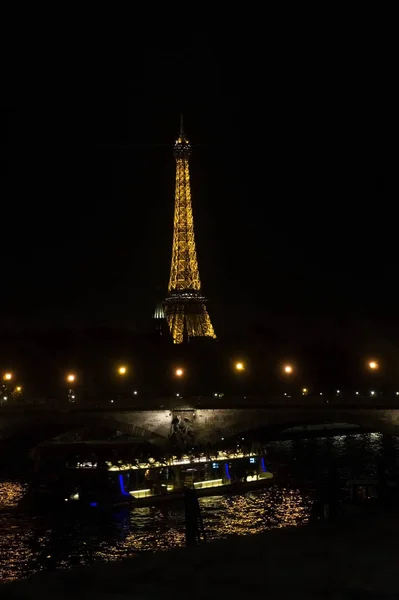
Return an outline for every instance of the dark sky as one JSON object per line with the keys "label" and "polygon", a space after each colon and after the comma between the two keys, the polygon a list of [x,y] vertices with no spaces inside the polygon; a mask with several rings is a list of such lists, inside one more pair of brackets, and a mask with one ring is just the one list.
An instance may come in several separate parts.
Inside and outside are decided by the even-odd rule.
{"label": "dark sky", "polygon": [[170,36],[147,40],[145,46],[129,42],[111,51],[104,39],[95,52],[88,47],[36,46],[32,58],[26,46],[8,68],[1,115],[2,283],[0,326],[8,329],[109,326],[145,329],[156,303],[166,294],[171,253],[174,185],[173,145],[179,126],[180,110],[184,112],[187,135],[193,143],[192,168],[192,192],[200,273],[217,334],[257,327],[318,328],[327,331],[360,318],[373,327],[396,325],[397,232],[388,183],[389,163],[386,159],[381,109],[383,90],[375,79],[377,58],[360,51],[356,43],[300,37],[292,39],[286,34],[245,48],[237,35],[187,34],[184,47],[174,46]]}

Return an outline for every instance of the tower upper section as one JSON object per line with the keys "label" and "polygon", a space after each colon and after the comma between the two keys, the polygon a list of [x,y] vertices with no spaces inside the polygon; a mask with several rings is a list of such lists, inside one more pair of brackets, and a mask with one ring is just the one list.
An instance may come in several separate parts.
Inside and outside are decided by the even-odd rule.
{"label": "tower upper section", "polygon": [[184,133],[182,119],[181,121],[180,134],[175,144],[174,153],[176,160],[176,175],[174,221],[174,226],[171,267],[169,284],[168,288],[169,292],[186,292],[199,291],[201,288],[196,251],[191,196],[189,165],[188,159],[191,152],[191,146]]}
{"label": "tower upper section", "polygon": [[179,136],[175,143],[174,150],[174,155],[176,159],[184,159],[188,160],[191,154],[191,146],[189,141],[186,137],[184,132],[183,121],[183,117],[181,114],[180,132]]}

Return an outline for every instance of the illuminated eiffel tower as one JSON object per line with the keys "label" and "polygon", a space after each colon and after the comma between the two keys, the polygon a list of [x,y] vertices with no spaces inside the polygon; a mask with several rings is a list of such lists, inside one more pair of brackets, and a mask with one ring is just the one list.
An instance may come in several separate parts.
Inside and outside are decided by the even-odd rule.
{"label": "illuminated eiffel tower", "polygon": [[202,293],[196,251],[192,210],[189,165],[189,160],[191,153],[191,146],[185,135],[183,127],[183,119],[181,118],[180,134],[174,145],[174,154],[176,161],[176,176],[173,241],[171,267],[167,298],[164,302],[164,312],[174,343],[178,344],[193,338],[216,338],[206,306],[206,300]]}

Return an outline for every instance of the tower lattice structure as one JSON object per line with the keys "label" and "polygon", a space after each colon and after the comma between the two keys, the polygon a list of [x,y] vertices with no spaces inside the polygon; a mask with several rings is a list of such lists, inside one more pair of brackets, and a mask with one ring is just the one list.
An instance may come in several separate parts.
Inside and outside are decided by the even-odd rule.
{"label": "tower lattice structure", "polygon": [[176,176],[173,241],[171,267],[167,298],[164,302],[164,312],[174,343],[178,344],[191,339],[201,337],[216,338],[215,333],[207,309],[206,300],[201,291],[201,283],[199,273],[195,242],[190,182],[189,161],[191,154],[191,146],[184,132],[183,125],[183,119],[181,119],[180,134],[174,145],[174,154],[176,161]]}

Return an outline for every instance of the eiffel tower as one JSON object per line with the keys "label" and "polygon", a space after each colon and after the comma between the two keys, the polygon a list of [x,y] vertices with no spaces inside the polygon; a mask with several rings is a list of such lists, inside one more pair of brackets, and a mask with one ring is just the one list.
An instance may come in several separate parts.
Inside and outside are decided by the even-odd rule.
{"label": "eiffel tower", "polygon": [[194,338],[216,338],[206,306],[206,298],[202,295],[196,251],[191,196],[189,165],[189,159],[191,155],[191,145],[184,132],[183,120],[181,116],[180,134],[174,145],[174,154],[176,161],[176,177],[173,242],[170,276],[167,297],[163,304],[165,316],[174,343],[179,344]]}

